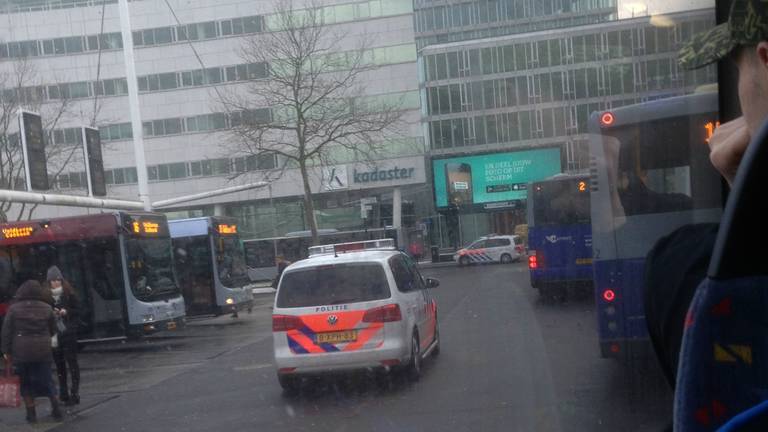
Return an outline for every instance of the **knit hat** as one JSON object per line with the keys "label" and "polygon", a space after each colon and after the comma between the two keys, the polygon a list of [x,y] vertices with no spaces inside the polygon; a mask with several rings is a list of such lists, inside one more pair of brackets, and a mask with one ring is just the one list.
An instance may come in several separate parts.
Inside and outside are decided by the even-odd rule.
{"label": "knit hat", "polygon": [[47,279],[45,279],[49,282],[53,280],[63,280],[63,276],[62,273],[58,267],[54,265],[49,268],[47,272]]}
{"label": "knit hat", "polygon": [[39,282],[35,280],[28,280],[22,284],[17,290],[15,297],[16,301],[25,300],[43,300],[44,296],[43,294],[43,290]]}

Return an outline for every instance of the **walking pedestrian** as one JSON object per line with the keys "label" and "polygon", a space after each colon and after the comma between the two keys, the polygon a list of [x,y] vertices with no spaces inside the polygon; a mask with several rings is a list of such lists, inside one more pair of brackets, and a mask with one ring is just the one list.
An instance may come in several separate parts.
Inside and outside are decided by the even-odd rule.
{"label": "walking pedestrian", "polygon": [[[77,355],[79,347],[77,343],[80,314],[80,303],[74,290],[69,282],[65,280],[61,271],[57,266],[51,266],[47,272],[47,290],[51,300],[56,322],[57,345],[53,350],[53,356],[57,372],[59,384],[59,399],[66,405],[72,405],[79,404],[80,400],[79,394],[80,372]],[[71,389],[68,385],[68,370],[71,377]]]}
{"label": "walking pedestrian", "polygon": [[35,397],[48,397],[51,404],[51,414],[55,420],[60,421],[63,417],[55,391],[52,374],[51,362],[52,350],[52,337],[55,333],[55,320],[53,311],[50,305],[46,303],[43,288],[36,280],[28,280],[21,285],[17,291],[13,305],[9,308],[3,323],[2,332],[2,351],[7,364],[15,366],[16,372],[20,378],[20,392],[26,408],[26,420],[30,423],[36,423]]}

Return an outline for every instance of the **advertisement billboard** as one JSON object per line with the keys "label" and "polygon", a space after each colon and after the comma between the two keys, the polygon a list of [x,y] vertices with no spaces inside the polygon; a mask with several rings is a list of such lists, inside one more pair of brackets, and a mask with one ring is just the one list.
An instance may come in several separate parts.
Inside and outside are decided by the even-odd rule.
{"label": "advertisement billboard", "polygon": [[477,206],[488,208],[515,206],[513,202],[526,199],[528,182],[544,179],[561,172],[561,152],[559,147],[532,150],[463,156],[433,159],[432,164],[436,206],[442,208],[453,206],[464,208]]}

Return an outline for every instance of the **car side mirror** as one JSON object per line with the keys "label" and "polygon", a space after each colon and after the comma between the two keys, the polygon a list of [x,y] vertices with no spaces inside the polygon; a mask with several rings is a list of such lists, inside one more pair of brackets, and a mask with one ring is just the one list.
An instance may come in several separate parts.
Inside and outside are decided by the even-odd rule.
{"label": "car side mirror", "polygon": [[439,280],[434,278],[426,278],[425,281],[426,288],[430,288],[429,289],[438,287],[440,284]]}

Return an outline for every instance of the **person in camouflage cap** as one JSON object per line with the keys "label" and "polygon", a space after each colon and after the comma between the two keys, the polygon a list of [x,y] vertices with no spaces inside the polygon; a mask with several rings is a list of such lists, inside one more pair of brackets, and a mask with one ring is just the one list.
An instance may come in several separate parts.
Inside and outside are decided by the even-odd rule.
{"label": "person in camouflage cap", "polygon": [[679,53],[680,65],[686,69],[699,68],[728,57],[734,61],[739,71],[739,98],[743,116],[721,125],[710,140],[710,158],[713,164],[730,184],[733,180],[741,158],[750,140],[768,116],[768,0],[733,0],[727,22],[695,36]]}

